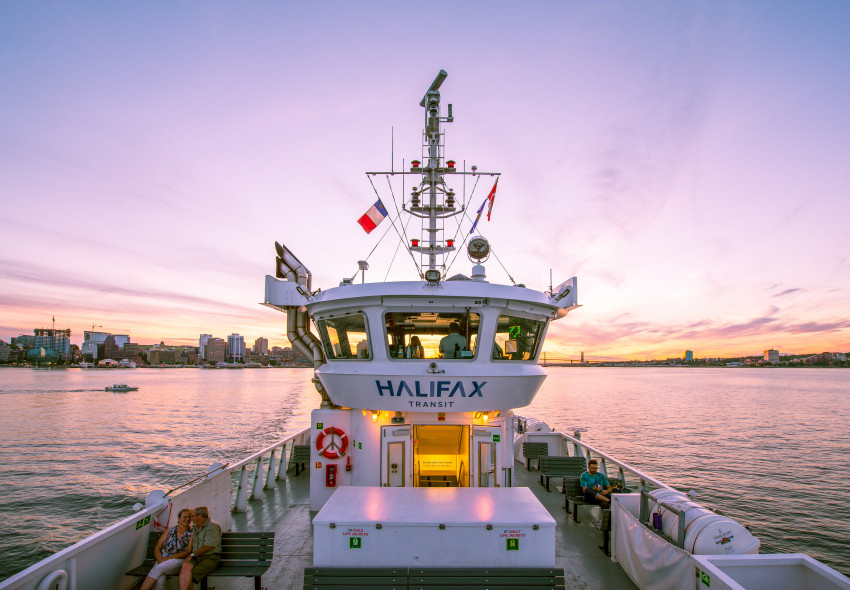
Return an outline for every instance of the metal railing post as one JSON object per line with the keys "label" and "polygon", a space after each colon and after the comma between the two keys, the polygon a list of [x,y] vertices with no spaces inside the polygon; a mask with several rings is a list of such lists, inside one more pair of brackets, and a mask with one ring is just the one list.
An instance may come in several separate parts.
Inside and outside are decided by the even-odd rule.
{"label": "metal railing post", "polygon": [[281,448],[280,459],[277,469],[277,472],[274,479],[278,480],[285,478],[286,464],[286,460],[287,456],[286,447],[287,443],[284,443]]}
{"label": "metal railing post", "polygon": [[241,469],[240,481],[236,496],[234,511],[239,512],[245,512],[247,509],[247,466],[243,465]]}
{"label": "metal railing post", "polygon": [[263,460],[261,456],[257,458],[257,462],[254,475],[253,489],[252,490],[251,499],[263,499]]}
{"label": "metal railing post", "polygon": [[619,465],[618,476],[619,478],[623,488],[627,489],[624,470],[621,465],[620,467]]}
{"label": "metal railing post", "polygon": [[275,455],[276,449],[273,449],[270,454],[268,467],[268,471],[265,482],[264,489],[269,489],[274,487],[275,477]]}

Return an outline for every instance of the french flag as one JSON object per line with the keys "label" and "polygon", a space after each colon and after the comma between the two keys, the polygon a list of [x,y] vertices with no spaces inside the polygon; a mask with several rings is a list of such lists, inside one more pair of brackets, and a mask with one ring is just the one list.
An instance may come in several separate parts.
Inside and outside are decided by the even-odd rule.
{"label": "french flag", "polygon": [[383,204],[379,198],[374,205],[357,221],[363,227],[364,231],[368,234],[376,228],[387,215],[387,212]]}

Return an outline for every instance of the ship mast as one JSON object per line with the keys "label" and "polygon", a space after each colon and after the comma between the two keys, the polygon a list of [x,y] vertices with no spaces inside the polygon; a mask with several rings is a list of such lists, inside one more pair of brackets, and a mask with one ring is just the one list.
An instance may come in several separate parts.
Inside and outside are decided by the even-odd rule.
{"label": "ship mast", "polygon": [[444,174],[448,172],[448,167],[443,165],[443,136],[440,126],[441,122],[453,122],[450,104],[448,108],[449,116],[444,118],[440,117],[440,97],[439,88],[447,76],[446,70],[441,70],[420,102],[420,106],[425,107],[425,127],[423,148],[427,148],[427,165],[422,168],[422,183],[418,189],[421,194],[427,186],[428,207],[411,207],[411,212],[427,215],[428,226],[426,244],[422,246],[412,246],[411,250],[428,255],[427,270],[437,270],[437,256],[455,249],[445,244],[443,240],[438,240],[438,234],[442,228],[438,228],[438,219],[456,215],[460,211],[455,211],[453,193],[445,187]]}
{"label": "ship mast", "polygon": [[440,94],[439,89],[448,74],[444,69],[440,71],[419,103],[425,110],[425,125],[423,136],[421,160],[412,160],[409,171],[397,172],[367,172],[368,175],[386,174],[391,175],[402,174],[420,176],[420,182],[412,188],[409,201],[402,204],[403,211],[422,220],[421,239],[411,239],[410,244],[404,244],[408,249],[421,255],[421,267],[428,282],[435,283],[443,279],[442,272],[445,267],[444,258],[446,254],[455,250],[454,240],[445,236],[445,219],[465,212],[465,206],[456,207],[455,191],[446,185],[445,175],[485,175],[498,176],[498,173],[480,172],[472,165],[472,172],[458,171],[453,160],[445,160],[445,136],[440,124],[453,122],[452,105],[448,103],[447,116],[441,116]]}

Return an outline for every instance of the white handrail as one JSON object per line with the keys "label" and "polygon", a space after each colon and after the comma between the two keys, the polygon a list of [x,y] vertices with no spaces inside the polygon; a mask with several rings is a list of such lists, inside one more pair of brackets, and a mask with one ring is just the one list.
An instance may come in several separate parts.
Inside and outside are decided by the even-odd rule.
{"label": "white handrail", "polygon": [[589,453],[592,453],[600,458],[617,466],[621,471],[626,470],[635,474],[640,480],[642,484],[648,482],[659,488],[668,489],[673,489],[672,487],[644,473],[638,469],[625,462],[618,460],[594,447],[583,442],[578,438],[566,434],[561,432],[554,433],[559,435],[564,439],[572,443],[581,447]]}
{"label": "white handrail", "polygon": [[253,461],[275,449],[308,432],[311,428],[307,427],[301,431],[294,433],[283,439],[266,447],[262,450],[255,453],[236,463],[229,467],[229,471],[233,471]]}

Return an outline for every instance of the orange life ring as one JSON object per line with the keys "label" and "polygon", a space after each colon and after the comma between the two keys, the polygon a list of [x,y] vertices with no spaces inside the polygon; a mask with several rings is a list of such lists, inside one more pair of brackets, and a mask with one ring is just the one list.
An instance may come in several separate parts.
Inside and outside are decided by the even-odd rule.
{"label": "orange life ring", "polygon": [[[334,427],[327,427],[316,437],[316,447],[322,456],[328,459],[337,459],[344,455],[348,445],[348,437],[342,430]],[[324,438],[329,437],[329,441],[326,445]],[[337,444],[337,437],[339,441]]]}

